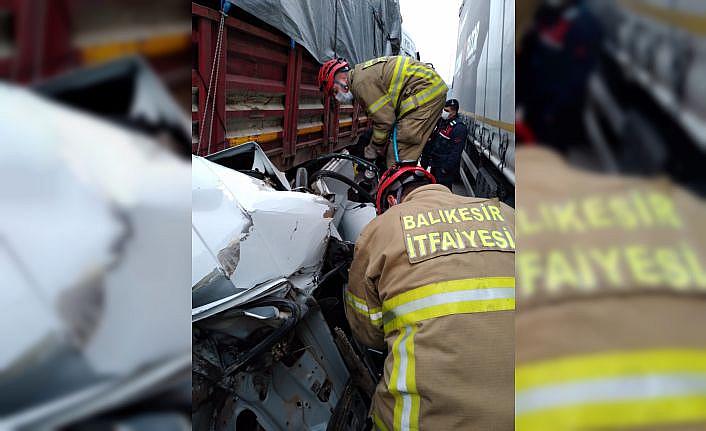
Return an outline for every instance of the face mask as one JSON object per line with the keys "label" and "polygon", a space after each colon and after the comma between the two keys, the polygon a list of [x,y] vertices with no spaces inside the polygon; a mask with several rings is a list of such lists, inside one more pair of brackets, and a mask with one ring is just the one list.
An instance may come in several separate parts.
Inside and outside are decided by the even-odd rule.
{"label": "face mask", "polygon": [[442,111],[441,116],[442,119],[446,120],[448,119],[450,114],[446,111]]}
{"label": "face mask", "polygon": [[350,103],[352,102],[354,98],[351,92],[349,91],[347,92],[340,92],[336,93],[335,98],[341,103],[345,104]]}

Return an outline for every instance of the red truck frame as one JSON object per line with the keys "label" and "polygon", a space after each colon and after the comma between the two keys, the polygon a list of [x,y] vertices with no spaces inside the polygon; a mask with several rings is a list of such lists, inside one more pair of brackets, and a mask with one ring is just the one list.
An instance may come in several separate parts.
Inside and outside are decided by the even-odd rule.
{"label": "red truck frame", "polygon": [[[320,65],[307,50],[280,31],[236,7],[232,8],[223,29],[220,65],[211,91],[215,93],[215,114],[211,120],[210,108],[206,102],[219,29],[220,11],[192,2],[192,49],[193,57],[192,80],[192,153],[203,156],[250,141],[257,142],[279,169],[285,170],[325,153],[334,152],[350,144],[367,126],[369,121],[358,104],[340,107],[332,98],[322,96],[315,81]],[[210,139],[206,121],[211,121]],[[204,107],[208,113],[204,120]]]}

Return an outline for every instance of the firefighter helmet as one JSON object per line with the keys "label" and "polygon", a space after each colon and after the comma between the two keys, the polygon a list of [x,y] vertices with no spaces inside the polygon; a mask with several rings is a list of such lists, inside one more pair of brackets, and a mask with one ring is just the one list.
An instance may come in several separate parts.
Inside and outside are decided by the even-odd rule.
{"label": "firefighter helmet", "polygon": [[350,70],[349,64],[345,59],[339,58],[335,58],[325,62],[321,67],[318,74],[318,82],[320,90],[328,94],[333,90],[334,78],[337,73]]}
{"label": "firefighter helmet", "polygon": [[387,195],[397,192],[397,200],[400,201],[402,192],[405,186],[415,182],[425,181],[432,184],[436,184],[436,179],[431,173],[419,166],[409,164],[394,165],[382,174],[379,184],[376,199],[376,207],[378,215],[384,213],[389,207],[386,198]]}

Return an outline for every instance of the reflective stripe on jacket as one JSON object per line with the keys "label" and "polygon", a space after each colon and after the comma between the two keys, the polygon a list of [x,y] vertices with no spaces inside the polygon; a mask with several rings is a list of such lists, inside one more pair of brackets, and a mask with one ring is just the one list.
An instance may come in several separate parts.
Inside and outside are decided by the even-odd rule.
{"label": "reflective stripe on jacket", "polygon": [[353,69],[350,74],[350,89],[355,97],[366,105],[368,114],[374,122],[373,143],[380,145],[385,143],[395,121],[405,116],[420,106],[424,105],[448,90],[443,80],[434,69],[409,57],[403,56],[393,56],[373,59],[357,65]]}

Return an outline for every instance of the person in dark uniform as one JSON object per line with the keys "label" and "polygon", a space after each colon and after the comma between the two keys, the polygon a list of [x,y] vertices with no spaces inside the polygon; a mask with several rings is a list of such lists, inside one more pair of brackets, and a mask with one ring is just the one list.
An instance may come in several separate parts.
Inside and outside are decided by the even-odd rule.
{"label": "person in dark uniform", "polygon": [[430,171],[437,181],[451,190],[453,182],[459,173],[462,152],[467,134],[467,126],[457,119],[459,107],[458,99],[451,99],[446,102],[439,120],[429,141],[425,147],[421,159],[421,164],[425,169],[431,167]]}
{"label": "person in dark uniform", "polygon": [[587,142],[583,122],[589,78],[598,65],[603,34],[600,24],[589,8],[587,0],[544,0],[537,10],[532,25],[522,37],[517,56],[517,84],[516,105],[523,119],[522,124],[530,129],[535,140],[551,146],[564,153],[571,146]]}

